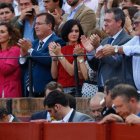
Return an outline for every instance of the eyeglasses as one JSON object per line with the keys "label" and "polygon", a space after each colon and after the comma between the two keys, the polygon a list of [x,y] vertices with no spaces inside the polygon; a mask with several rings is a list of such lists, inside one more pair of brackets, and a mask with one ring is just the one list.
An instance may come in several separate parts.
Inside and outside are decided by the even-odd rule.
{"label": "eyeglasses", "polygon": [[40,23],[42,22],[37,22],[36,21],[35,26],[37,25],[41,26],[39,25],[48,24],[44,22]]}
{"label": "eyeglasses", "polygon": [[133,25],[138,26],[140,23],[140,21],[135,21],[134,20]]}

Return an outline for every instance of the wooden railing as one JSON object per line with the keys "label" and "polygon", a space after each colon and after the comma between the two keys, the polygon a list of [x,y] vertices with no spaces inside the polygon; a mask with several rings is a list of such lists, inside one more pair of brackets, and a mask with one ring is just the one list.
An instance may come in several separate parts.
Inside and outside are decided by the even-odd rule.
{"label": "wooden railing", "polygon": [[138,140],[140,136],[139,137],[140,129],[140,125],[115,124],[117,123],[107,124],[103,125],[95,123],[56,123],[32,122],[28,122],[26,123],[0,123],[0,140]]}

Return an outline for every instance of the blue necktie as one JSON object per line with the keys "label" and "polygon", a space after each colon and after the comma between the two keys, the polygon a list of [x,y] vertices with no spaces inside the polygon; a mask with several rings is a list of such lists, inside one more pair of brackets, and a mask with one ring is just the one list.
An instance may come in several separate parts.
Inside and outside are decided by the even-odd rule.
{"label": "blue necktie", "polygon": [[112,38],[110,37],[107,42],[107,44],[111,44],[114,39],[115,38]]}
{"label": "blue necktie", "polygon": [[43,46],[44,42],[42,41],[40,42],[39,43],[38,50],[40,50]]}

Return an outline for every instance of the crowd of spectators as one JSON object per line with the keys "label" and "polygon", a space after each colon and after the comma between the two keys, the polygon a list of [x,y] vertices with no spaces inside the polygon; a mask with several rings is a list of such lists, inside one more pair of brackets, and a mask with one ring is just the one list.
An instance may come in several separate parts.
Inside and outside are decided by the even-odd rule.
{"label": "crowd of spectators", "polygon": [[[105,123],[109,121],[116,121],[130,123],[140,123],[139,112],[140,75],[139,71],[140,63],[140,0],[134,0],[65,0],[67,1],[59,0],[1,0],[0,3],[0,98],[29,97],[27,96],[40,97],[45,97],[44,102],[45,111],[39,113],[37,118],[50,120],[52,116],[56,121],[65,122],[98,121],[101,123]],[[79,92],[83,94],[83,96],[92,97],[89,102],[89,110],[90,108],[92,118],[85,114],[76,111],[76,108],[69,104],[75,102],[73,98],[68,96],[70,95],[75,96],[77,86]],[[9,114],[5,109],[1,108],[0,120],[4,120],[4,116]],[[87,94],[89,86],[94,85],[94,94]],[[87,91],[85,96],[82,90],[82,86],[87,82]],[[54,86],[52,89],[48,86],[52,84]],[[14,119],[12,114],[9,115]],[[57,82],[59,83],[54,83],[51,81]]]}

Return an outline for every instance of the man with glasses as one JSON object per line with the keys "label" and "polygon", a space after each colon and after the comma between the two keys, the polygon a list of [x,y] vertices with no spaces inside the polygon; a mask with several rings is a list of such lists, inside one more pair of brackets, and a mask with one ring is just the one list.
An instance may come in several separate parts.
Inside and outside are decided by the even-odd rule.
{"label": "man with glasses", "polygon": [[133,56],[132,62],[133,68],[133,76],[136,87],[139,93],[140,89],[140,74],[139,70],[140,66],[140,11],[138,11],[134,16],[133,21],[133,25],[135,32],[135,36],[129,41],[125,44],[121,46],[117,46],[105,45],[105,47],[99,51],[97,52],[96,56],[97,58],[101,58],[107,56],[119,53],[120,54],[124,54],[128,56]]}
{"label": "man with glasses", "polygon": [[[65,42],[57,36],[56,36],[54,32],[53,32],[55,24],[55,20],[53,16],[51,14],[47,13],[41,13],[36,16],[35,27],[35,31],[38,38],[38,39],[31,43],[32,42],[24,38],[19,40],[18,44],[21,48],[21,56],[31,56],[32,58],[32,80],[33,86],[32,84],[33,96],[36,97],[44,97],[44,93],[43,92],[46,84],[52,81],[51,70],[51,58],[49,54],[48,46],[50,42],[55,42],[61,44],[62,46],[65,45]],[[29,96],[29,78],[28,67],[29,59],[25,59],[20,58],[20,63],[24,72],[24,80],[23,78],[24,86],[24,96]]]}
{"label": "man with glasses", "polygon": [[[120,85],[116,85],[112,90],[111,98],[113,102],[114,106],[115,109],[117,114],[110,114],[103,118],[100,122],[100,123],[115,122],[121,122],[132,123],[132,124],[137,122],[138,124],[140,119],[138,116],[139,111],[138,106],[139,102],[139,98],[138,94],[136,90],[133,86],[126,84],[118,84]],[[137,116],[137,120],[136,118]]]}

